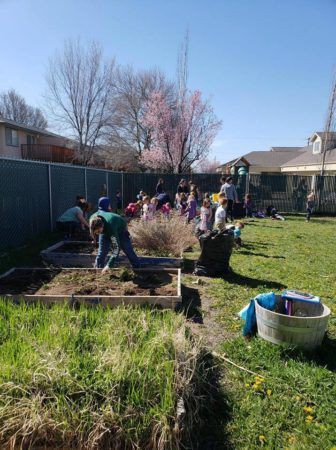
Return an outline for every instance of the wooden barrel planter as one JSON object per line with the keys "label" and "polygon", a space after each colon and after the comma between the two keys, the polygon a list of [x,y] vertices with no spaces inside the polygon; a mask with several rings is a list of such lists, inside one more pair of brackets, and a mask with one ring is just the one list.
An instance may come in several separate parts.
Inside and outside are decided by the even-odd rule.
{"label": "wooden barrel planter", "polygon": [[[321,345],[325,333],[330,312],[329,308],[321,303],[316,304],[305,302],[293,301],[293,315],[291,316],[268,310],[262,307],[255,301],[256,314],[258,334],[262,338],[275,344],[288,344],[292,346],[297,346],[308,350],[313,349]],[[277,296],[277,307],[284,301],[281,297]]]}

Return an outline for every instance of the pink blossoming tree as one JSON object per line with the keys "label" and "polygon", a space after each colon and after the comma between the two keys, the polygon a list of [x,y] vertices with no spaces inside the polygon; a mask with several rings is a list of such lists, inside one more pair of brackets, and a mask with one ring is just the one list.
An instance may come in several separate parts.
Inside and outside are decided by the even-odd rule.
{"label": "pink blossoming tree", "polygon": [[149,99],[143,123],[150,131],[150,143],[141,155],[140,162],[144,167],[168,173],[187,173],[196,162],[204,159],[208,154],[212,143],[221,125],[217,119],[210,104],[206,101],[202,101],[201,94],[198,90],[192,93],[185,92],[173,105],[168,103],[164,95],[160,92],[153,93]]}

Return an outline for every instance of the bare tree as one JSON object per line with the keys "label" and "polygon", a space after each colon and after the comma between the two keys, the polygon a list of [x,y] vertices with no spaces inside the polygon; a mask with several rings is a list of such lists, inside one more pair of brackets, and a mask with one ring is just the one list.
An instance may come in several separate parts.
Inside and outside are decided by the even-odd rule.
{"label": "bare tree", "polygon": [[50,60],[47,78],[48,92],[46,96],[48,108],[53,119],[64,127],[78,143],[78,159],[86,166],[91,160],[96,146],[102,142],[111,121],[111,115],[113,111],[110,106],[113,93],[114,61],[104,62],[101,48],[96,43],[92,43],[85,49],[78,40],[66,42],[62,52]]}
{"label": "bare tree", "polygon": [[134,149],[124,145],[124,143],[115,140],[115,139],[105,144],[100,146],[95,153],[93,162],[99,165],[104,167],[109,170],[127,172],[139,172],[140,170],[138,159],[137,155]]}
{"label": "bare tree", "polygon": [[117,142],[124,147],[136,152],[136,156],[140,157],[144,148],[149,148],[151,140],[150,134],[148,128],[144,125],[143,120],[147,103],[153,92],[160,91],[164,97],[173,101],[175,88],[173,83],[168,81],[166,77],[160,70],[156,69],[146,71],[136,72],[130,67],[117,69],[116,82],[116,98],[112,105],[114,113],[109,140]]}
{"label": "bare tree", "polygon": [[220,166],[220,162],[215,158],[213,159],[207,158],[203,158],[205,159],[200,160],[198,164],[194,167],[194,170],[198,173],[216,173],[216,169]]}
{"label": "bare tree", "polygon": [[48,123],[41,110],[38,108],[28,105],[25,99],[12,88],[10,91],[4,92],[0,95],[0,116],[10,120],[12,120],[25,125],[43,129],[47,128]]}

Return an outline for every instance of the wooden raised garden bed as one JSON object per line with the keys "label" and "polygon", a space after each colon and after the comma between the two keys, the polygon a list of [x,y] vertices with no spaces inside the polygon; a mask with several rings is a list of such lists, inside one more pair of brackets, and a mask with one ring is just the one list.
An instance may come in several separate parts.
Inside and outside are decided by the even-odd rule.
{"label": "wooden raised garden bed", "polygon": [[[93,243],[77,241],[61,241],[42,251],[40,254],[44,262],[52,265],[56,267],[80,267],[91,268],[94,266],[97,250],[97,246]],[[148,267],[182,267],[183,258],[168,257],[139,256],[139,258],[142,265]],[[118,259],[117,265],[130,265],[127,257],[121,253]]]}
{"label": "wooden raised garden bed", "polygon": [[127,268],[113,269],[104,274],[98,269],[35,268],[13,268],[0,276],[0,297],[10,299],[15,301],[24,300],[28,302],[41,302],[51,304],[66,301],[72,304],[100,305],[112,307],[119,305],[141,305],[146,304],[159,305],[165,308],[174,308],[182,301],[181,292],[181,269],[139,269],[134,272]]}

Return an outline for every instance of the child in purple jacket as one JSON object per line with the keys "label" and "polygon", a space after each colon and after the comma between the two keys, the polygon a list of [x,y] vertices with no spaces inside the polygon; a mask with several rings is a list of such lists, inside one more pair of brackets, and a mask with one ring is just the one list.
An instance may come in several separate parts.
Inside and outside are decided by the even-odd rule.
{"label": "child in purple jacket", "polygon": [[197,203],[193,194],[190,194],[188,197],[186,213],[186,215],[188,223],[193,220],[196,216],[197,207]]}

